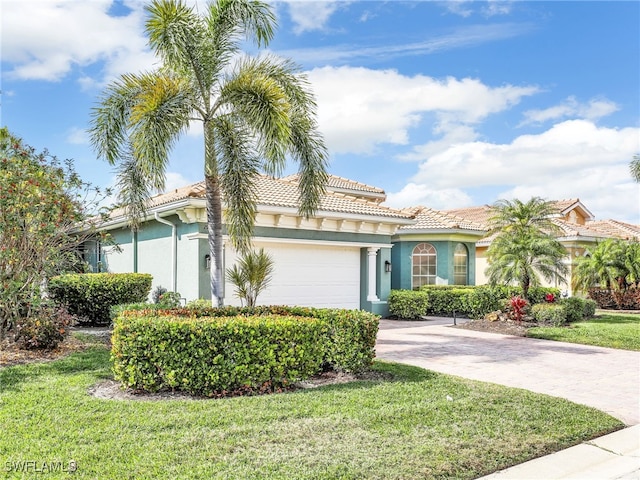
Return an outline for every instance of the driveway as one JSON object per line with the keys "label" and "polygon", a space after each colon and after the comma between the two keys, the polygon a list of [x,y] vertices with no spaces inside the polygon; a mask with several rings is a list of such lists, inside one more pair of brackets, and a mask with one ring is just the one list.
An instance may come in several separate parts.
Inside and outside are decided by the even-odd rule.
{"label": "driveway", "polygon": [[413,365],[440,372],[476,380],[516,387],[563,398],[604,411],[630,425],[640,424],[640,352],[611,349],[466,330],[452,327],[452,318],[412,322],[388,320],[381,320],[376,349],[379,358]]}

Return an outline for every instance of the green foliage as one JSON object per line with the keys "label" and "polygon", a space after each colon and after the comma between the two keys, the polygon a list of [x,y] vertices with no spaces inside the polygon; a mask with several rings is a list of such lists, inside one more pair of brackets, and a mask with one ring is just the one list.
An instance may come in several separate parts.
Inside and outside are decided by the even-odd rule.
{"label": "green foliage", "polygon": [[193,308],[198,309],[205,308],[209,308],[213,305],[212,304],[211,300],[201,298],[193,300],[189,301],[186,305],[186,308]]}
{"label": "green foliage", "polygon": [[154,304],[158,304],[160,301],[161,296],[167,292],[168,290],[162,286],[158,285],[153,291],[151,295],[152,301]]}
{"label": "green foliage", "polygon": [[49,294],[54,301],[65,306],[71,314],[78,316],[81,321],[96,324],[108,324],[111,320],[111,307],[120,304],[135,302],[142,302],[147,299],[151,287],[152,279],[150,274],[132,273],[117,274],[105,273],[98,273],[94,274],[66,274],[52,278],[49,284]]}
{"label": "green foliage", "polygon": [[146,31],[149,46],[158,59],[159,69],[145,73],[124,75],[108,85],[92,115],[90,135],[98,156],[118,166],[119,202],[125,206],[127,215],[136,227],[144,216],[145,203],[154,190],[163,189],[171,149],[193,121],[203,122],[203,144],[211,271],[212,297],[222,306],[222,195],[225,199],[225,224],[231,243],[240,252],[248,251],[257,213],[256,182],[261,171],[271,175],[280,175],[290,158],[299,165],[299,212],[306,217],[312,215],[318,208],[327,178],[326,167],[328,154],[316,120],[316,105],[307,79],[291,61],[268,55],[254,57],[238,54],[245,45],[266,47],[276,31],[276,18],[272,6],[264,2],[249,0],[216,0],[200,11],[184,3],[171,0],[153,0],[147,7]]}
{"label": "green foliage", "polygon": [[569,271],[564,262],[567,252],[565,248],[554,236],[558,231],[558,227],[553,223],[552,217],[555,212],[553,203],[535,197],[524,203],[517,199],[513,201],[501,200],[493,205],[493,214],[490,220],[491,233],[495,235],[487,252],[488,267],[486,273],[492,285],[516,282],[520,285],[524,298],[529,300],[528,290],[532,286],[539,285],[541,276],[548,281],[556,280],[565,281],[564,277]]}
{"label": "green foliage", "polygon": [[71,160],[61,162],[46,151],[39,153],[2,128],[0,132],[0,338],[22,318],[37,314],[31,307],[39,304],[42,287],[51,276],[70,270],[83,271],[84,265],[78,255],[79,247],[90,233],[82,234],[78,232],[78,225],[83,223],[88,232],[92,228],[87,219],[90,214],[96,213],[96,202],[102,198],[100,192],[81,180],[75,171]]}
{"label": "green foliage", "polygon": [[176,292],[164,292],[159,298],[157,305],[161,308],[176,308],[181,306],[181,297],[180,293]]}
{"label": "green foliage", "polygon": [[553,295],[554,301],[561,298],[561,292],[559,288],[551,287],[544,287],[536,286],[529,289],[528,295],[528,299],[531,304],[545,303],[547,302],[546,297],[549,294]]}
{"label": "green foliage", "polygon": [[533,305],[531,309],[531,313],[536,322],[541,325],[552,326],[556,327],[564,325],[567,321],[565,308],[561,305],[556,303],[538,303],[540,304]]}
{"label": "green foliage", "polygon": [[588,319],[594,317],[596,312],[597,304],[594,300],[590,299],[584,299],[584,309],[583,313],[584,319]]}
{"label": "green foliage", "polygon": [[572,282],[574,290],[585,292],[594,287],[623,291],[632,286],[640,286],[640,243],[636,241],[627,241],[619,239],[610,238],[599,242],[594,250],[588,256],[577,258]]}
{"label": "green foliage", "polygon": [[250,307],[255,307],[258,295],[269,285],[274,266],[272,258],[262,248],[258,251],[251,251],[241,254],[238,263],[227,269],[227,278],[235,287],[235,295],[246,305]]}
{"label": "green foliage", "polygon": [[311,319],[322,325],[322,337],[317,340],[322,348],[320,364],[323,368],[344,372],[359,372],[369,367],[375,355],[375,343],[378,330],[378,316],[359,310],[321,309],[302,307],[270,306],[251,307],[231,307],[213,308],[209,306],[182,308],[165,310],[153,305],[144,306],[139,304],[128,310],[122,310],[114,323],[142,319],[148,322],[164,321],[168,318],[175,319],[207,320],[233,318],[238,322],[243,318],[277,317]]}
{"label": "green foliage", "polygon": [[427,314],[429,303],[429,297],[428,293],[424,291],[404,290],[391,290],[388,299],[388,303],[390,315],[405,319],[415,319]]}
{"label": "green foliage", "polygon": [[54,349],[68,335],[69,327],[76,323],[76,319],[71,315],[64,308],[48,304],[39,306],[41,307],[30,317],[19,319],[15,330],[14,340],[21,348],[28,349]]}
{"label": "green foliage", "polygon": [[454,310],[458,314],[465,314],[469,311],[468,300],[473,293],[473,288],[460,288],[453,286],[450,288],[441,288],[437,287],[423,286],[420,291],[426,292],[428,296],[428,312],[430,315],[445,316],[453,315]]}
{"label": "green foliage", "polygon": [[243,389],[248,391],[287,386],[291,382],[307,378],[320,370],[323,358],[323,340],[326,324],[316,319],[284,316],[244,316],[211,318],[158,317],[116,318],[112,340],[112,356],[115,377],[128,387],[152,391],[169,388],[199,395],[216,396]]}
{"label": "green foliage", "polygon": [[560,304],[564,309],[567,322],[571,323],[583,320],[586,308],[586,300],[582,298],[573,296],[572,297],[565,298],[560,301]]}

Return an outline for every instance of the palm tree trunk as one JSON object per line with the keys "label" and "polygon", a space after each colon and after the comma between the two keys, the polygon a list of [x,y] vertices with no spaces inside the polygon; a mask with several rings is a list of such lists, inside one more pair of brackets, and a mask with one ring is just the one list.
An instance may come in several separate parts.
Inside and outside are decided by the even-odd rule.
{"label": "palm tree trunk", "polygon": [[222,307],[224,303],[223,280],[223,264],[222,209],[221,193],[215,157],[213,130],[210,122],[204,121],[205,149],[205,174],[206,204],[208,231],[208,240],[211,259],[210,270],[211,297],[213,306]]}

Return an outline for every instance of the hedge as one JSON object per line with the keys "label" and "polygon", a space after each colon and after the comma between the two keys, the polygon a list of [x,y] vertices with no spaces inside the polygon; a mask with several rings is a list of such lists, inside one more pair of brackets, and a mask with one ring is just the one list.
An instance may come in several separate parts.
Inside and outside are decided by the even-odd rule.
{"label": "hedge", "polygon": [[625,290],[614,290],[599,288],[590,288],[588,291],[589,298],[595,301],[600,309],[606,309],[635,310],[640,310],[640,288],[637,287],[633,288],[628,288]]}
{"label": "hedge", "polygon": [[153,308],[123,310],[115,320],[112,338],[112,357],[114,374],[125,386],[152,391],[169,388],[201,395],[213,396],[244,389],[255,390],[280,387],[328,369],[340,371],[360,371],[370,366],[375,354],[375,343],[378,327],[378,317],[368,312],[343,310],[277,306],[263,307],[186,308],[167,310]]}
{"label": "hedge", "polygon": [[561,305],[556,303],[542,303],[532,306],[531,313],[537,323],[541,325],[552,326],[561,326],[565,324],[567,320],[565,308]]}
{"label": "hedge", "polygon": [[69,313],[80,318],[80,322],[98,325],[110,324],[111,318],[110,311],[112,307],[119,304],[145,301],[151,289],[152,276],[148,274],[134,273],[115,274],[111,273],[93,273],[91,274],[67,274],[54,277],[49,281],[48,288],[49,296],[57,303],[66,307]]}
{"label": "hedge", "polygon": [[[421,287],[418,291],[406,290],[392,290],[388,299],[390,315],[400,318],[412,319],[427,315],[446,316],[452,316],[455,310],[457,315],[464,315],[474,318],[481,318],[492,311],[503,310],[504,302],[515,295],[521,295],[521,288],[514,286],[491,286],[487,285],[477,286],[433,286],[429,285]],[[545,297],[549,292],[557,298],[561,295],[559,289],[547,287],[532,287],[529,291],[529,300],[531,304],[541,303],[545,301]]]}

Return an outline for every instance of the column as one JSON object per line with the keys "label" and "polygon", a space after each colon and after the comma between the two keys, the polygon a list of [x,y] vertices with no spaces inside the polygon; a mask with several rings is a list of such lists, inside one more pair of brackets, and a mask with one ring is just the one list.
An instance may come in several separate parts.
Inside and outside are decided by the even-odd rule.
{"label": "column", "polygon": [[377,288],[376,275],[376,267],[377,253],[380,248],[378,247],[370,247],[367,249],[368,257],[367,255],[368,263],[368,290],[367,301],[380,301],[376,293]]}

